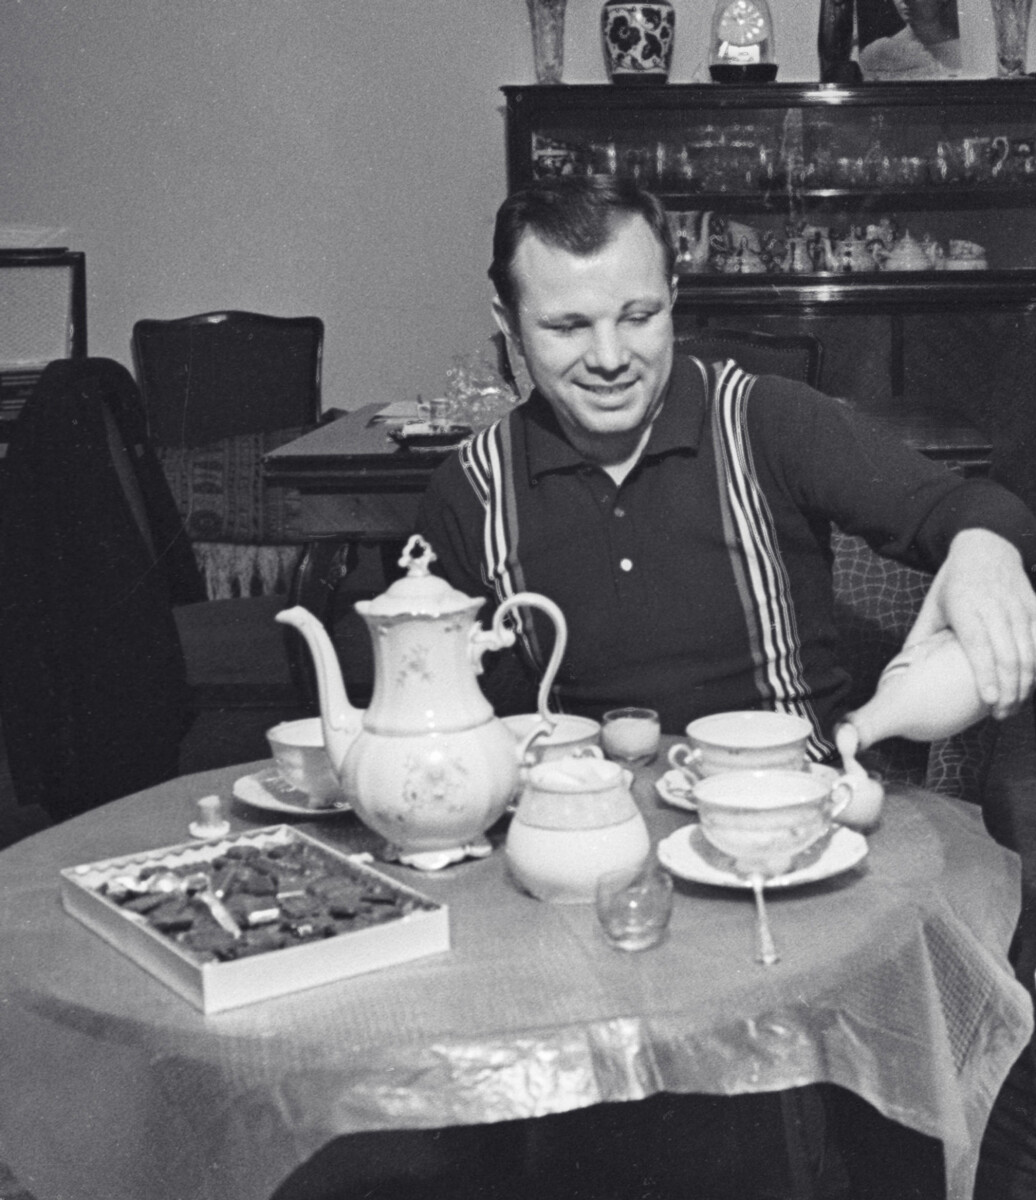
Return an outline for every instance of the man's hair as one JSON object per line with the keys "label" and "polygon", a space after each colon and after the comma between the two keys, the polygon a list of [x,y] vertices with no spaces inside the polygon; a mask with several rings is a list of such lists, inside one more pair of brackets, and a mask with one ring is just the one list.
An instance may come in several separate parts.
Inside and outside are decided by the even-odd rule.
{"label": "man's hair", "polygon": [[639,216],[645,220],[662,247],[667,281],[675,271],[676,252],[663,203],[631,180],[602,175],[563,177],[545,180],[509,196],[497,211],[493,243],[493,260],[488,273],[505,308],[512,314],[516,313],[516,286],[512,270],[514,257],[522,237],[528,232],[547,244],[581,256],[591,255],[606,246],[621,224],[630,217]]}

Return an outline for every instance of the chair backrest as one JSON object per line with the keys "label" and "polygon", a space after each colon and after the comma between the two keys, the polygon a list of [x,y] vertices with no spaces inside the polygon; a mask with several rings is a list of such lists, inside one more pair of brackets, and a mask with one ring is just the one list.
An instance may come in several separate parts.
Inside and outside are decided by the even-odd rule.
{"label": "chair backrest", "polygon": [[708,327],[698,330],[677,332],[675,343],[677,353],[693,356],[708,362],[732,359],[745,370],[753,374],[771,374],[803,382],[814,388],[819,386],[823,357],[823,344],[811,334],[775,334],[762,331],[727,329]]}
{"label": "chair backrest", "polygon": [[150,440],[160,447],[199,447],[242,434],[263,433],[317,423],[321,410],[320,390],[324,324],[317,316],[285,317],[238,311],[219,311],[166,320],[144,319],[135,322],[132,334],[133,359],[147,417]]}

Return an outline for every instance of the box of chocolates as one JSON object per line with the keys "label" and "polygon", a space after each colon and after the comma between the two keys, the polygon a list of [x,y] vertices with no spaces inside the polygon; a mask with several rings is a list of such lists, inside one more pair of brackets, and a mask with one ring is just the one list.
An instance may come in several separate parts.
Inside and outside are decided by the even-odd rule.
{"label": "box of chocolates", "polygon": [[64,909],[206,1014],[294,992],[450,949],[448,907],[291,826],[279,825],[62,869],[61,892]]}

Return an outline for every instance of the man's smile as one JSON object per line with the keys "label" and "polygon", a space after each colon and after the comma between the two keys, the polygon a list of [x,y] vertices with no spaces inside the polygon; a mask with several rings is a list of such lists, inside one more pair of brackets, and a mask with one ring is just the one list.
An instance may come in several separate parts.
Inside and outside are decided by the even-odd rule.
{"label": "man's smile", "polygon": [[605,399],[622,396],[635,386],[638,380],[634,379],[622,382],[607,384],[603,383],[581,382],[576,385],[600,398]]}

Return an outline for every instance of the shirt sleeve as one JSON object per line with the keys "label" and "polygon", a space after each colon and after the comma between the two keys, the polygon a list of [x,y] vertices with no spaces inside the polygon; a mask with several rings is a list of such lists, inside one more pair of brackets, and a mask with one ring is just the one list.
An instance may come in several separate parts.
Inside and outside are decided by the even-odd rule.
{"label": "shirt sleeve", "polygon": [[770,469],[781,477],[782,485],[805,511],[826,515],[846,533],[861,535],[878,554],[934,572],[941,564],[956,533],[969,528],[984,528],[1001,535],[1017,547],[1029,572],[1036,566],[1036,517],[1020,498],[988,478],[966,478],[911,449],[873,417],[837,400],[786,380],[769,377],[759,379],[750,401],[763,436],[760,444]]}

